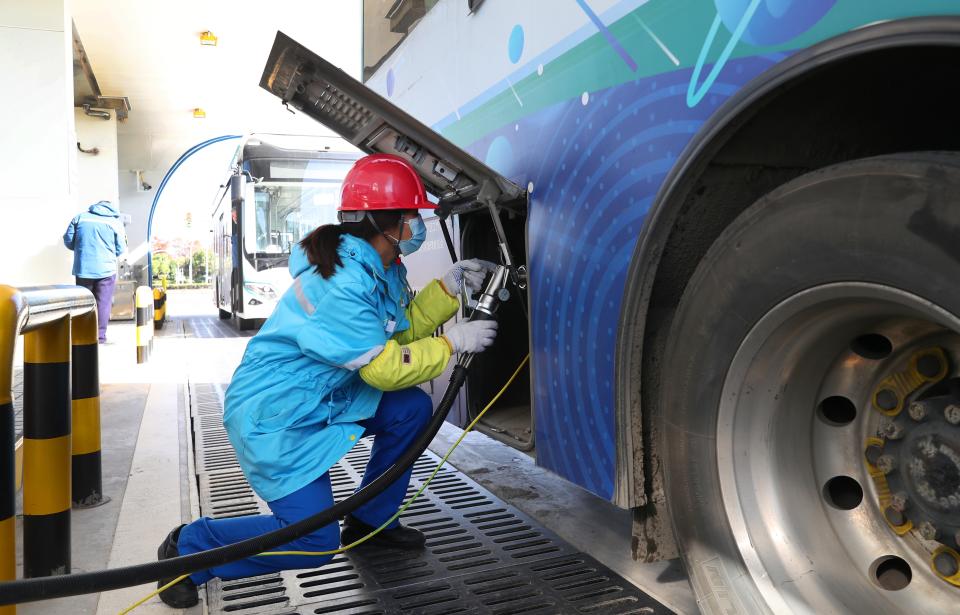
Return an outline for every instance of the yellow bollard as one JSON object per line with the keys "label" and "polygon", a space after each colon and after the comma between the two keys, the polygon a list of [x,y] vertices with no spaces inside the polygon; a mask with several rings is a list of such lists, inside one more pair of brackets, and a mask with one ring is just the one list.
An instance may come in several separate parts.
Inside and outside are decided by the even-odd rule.
{"label": "yellow bollard", "polygon": [[135,295],[136,333],[137,363],[145,363],[149,358],[153,343],[153,292],[148,286],[142,286],[137,288]]}
{"label": "yellow bollard", "polygon": [[166,305],[166,292],[165,288],[155,287],[153,289],[154,307],[154,329],[162,329],[165,322]]}
{"label": "yellow bollard", "polygon": [[110,500],[103,496],[101,464],[101,439],[97,312],[93,310],[72,319],[72,503],[75,508],[87,508],[97,506]]}
{"label": "yellow bollard", "polygon": [[71,321],[68,315],[24,335],[24,381],[23,542],[23,573],[26,578],[70,573],[71,536],[70,531],[71,499]]}
{"label": "yellow bollard", "polygon": [[[16,580],[15,521],[16,476],[15,471],[15,440],[14,413],[12,401],[12,379],[13,359],[16,339],[19,334],[20,323],[25,313],[25,306],[21,295],[16,289],[9,286],[0,285],[0,581]],[[16,615],[16,606],[0,606],[0,615]]]}

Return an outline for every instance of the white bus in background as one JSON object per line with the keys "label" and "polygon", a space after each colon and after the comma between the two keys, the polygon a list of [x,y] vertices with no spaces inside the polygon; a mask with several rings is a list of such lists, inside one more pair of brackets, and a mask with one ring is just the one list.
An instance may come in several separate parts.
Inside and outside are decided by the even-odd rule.
{"label": "white bus in background", "polygon": [[336,211],[343,177],[361,154],[345,141],[339,138],[252,134],[242,140],[231,163],[230,174],[218,192],[212,218],[215,261],[215,300],[221,319],[236,318],[241,331],[254,328],[271,314],[279,298],[292,282],[288,269],[288,260],[292,247],[319,225],[336,222]]}

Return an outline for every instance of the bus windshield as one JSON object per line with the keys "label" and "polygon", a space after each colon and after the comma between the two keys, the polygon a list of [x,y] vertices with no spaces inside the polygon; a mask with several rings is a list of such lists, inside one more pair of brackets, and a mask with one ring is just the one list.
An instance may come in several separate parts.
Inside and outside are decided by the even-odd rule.
{"label": "bus windshield", "polygon": [[260,269],[286,265],[286,257],[290,254],[292,247],[318,226],[337,222],[336,210],[339,201],[342,178],[352,161],[273,161],[268,165],[254,165],[265,171],[263,179],[252,185],[252,191],[246,199],[244,249]]}
{"label": "bus windshield", "polygon": [[340,185],[336,183],[272,183],[262,182],[254,187],[253,227],[255,232],[246,236],[248,252],[258,257],[288,255],[294,245],[318,226],[336,222],[336,209],[339,199]]}

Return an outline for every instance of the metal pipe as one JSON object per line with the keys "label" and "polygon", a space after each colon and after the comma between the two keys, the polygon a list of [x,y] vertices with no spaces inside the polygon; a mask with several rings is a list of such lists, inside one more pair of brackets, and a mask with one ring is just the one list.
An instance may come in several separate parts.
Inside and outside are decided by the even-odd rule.
{"label": "metal pipe", "polygon": [[58,320],[66,316],[75,317],[92,310],[96,310],[96,302],[91,292],[81,287],[70,285],[52,285],[39,287],[24,287],[19,289],[26,307],[25,320],[18,333],[29,333],[48,323]]}
{"label": "metal pipe", "polygon": [[82,108],[84,112],[87,116],[96,117],[106,120],[109,120],[113,117],[109,111],[96,110],[92,109],[90,104],[83,104]]}
{"label": "metal pipe", "polygon": [[485,202],[491,217],[495,232],[497,237],[502,259],[505,266],[512,270],[514,267],[512,256],[507,243],[505,231],[499,216],[499,209],[496,204],[496,201],[488,198]]}

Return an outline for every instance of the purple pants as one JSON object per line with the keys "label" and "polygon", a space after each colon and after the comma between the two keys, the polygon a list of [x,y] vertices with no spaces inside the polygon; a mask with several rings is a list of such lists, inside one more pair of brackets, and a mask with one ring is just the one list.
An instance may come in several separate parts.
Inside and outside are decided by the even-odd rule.
{"label": "purple pants", "polygon": [[99,342],[103,344],[106,340],[106,331],[110,316],[116,279],[116,275],[98,279],[91,279],[76,277],[76,284],[90,290],[94,295],[97,305],[97,309],[99,336]]}

